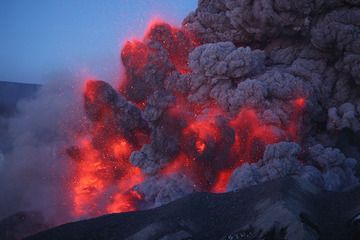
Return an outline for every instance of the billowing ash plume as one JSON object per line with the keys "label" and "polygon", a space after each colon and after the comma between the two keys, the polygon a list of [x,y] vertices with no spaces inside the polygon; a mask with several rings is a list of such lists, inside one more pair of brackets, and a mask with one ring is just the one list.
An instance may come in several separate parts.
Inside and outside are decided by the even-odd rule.
{"label": "billowing ash plume", "polygon": [[[275,1],[200,1],[198,9],[186,18],[182,30],[162,23],[152,25],[142,41],[127,42],[122,52],[122,58],[126,71],[126,78],[118,93],[136,105],[146,126],[146,144],[135,146],[129,158],[132,165],[140,168],[145,177],[143,182],[133,188],[141,195],[140,204],[156,206],[160,204],[155,195],[162,191],[173,192],[168,199],[175,199],[195,190],[214,191],[234,190],[288,175],[296,175],[309,179],[328,190],[341,191],[357,184],[355,173],[356,160],[350,157],[358,157],[357,143],[353,141],[348,146],[338,145],[342,138],[352,139],[359,134],[359,89],[357,75],[358,64],[357,59],[359,27],[355,23],[359,15],[355,2]],[[176,180],[174,173],[186,176],[188,180],[173,184]],[[351,130],[351,134],[344,135],[343,130]],[[338,148],[348,154],[348,159]],[[150,185],[157,186],[149,190]],[[119,117],[128,118],[126,114]]]}
{"label": "billowing ash plume", "polygon": [[125,76],[117,90],[103,81],[90,80],[85,84],[84,103],[85,116],[82,123],[85,128],[71,135],[72,140],[65,149],[71,159],[70,179],[66,184],[73,218],[141,209],[159,206],[196,191],[220,192],[234,190],[290,175],[307,179],[329,191],[344,191],[358,184],[358,168],[357,163],[360,158],[360,82],[359,78],[360,52],[360,2],[348,0],[323,1],[319,0],[279,0],[275,1],[257,0],[201,0],[197,9],[184,20],[183,26],[179,29],[162,22],[153,23],[142,40],[133,40],[126,43],[120,56],[125,69]]}
{"label": "billowing ash plume", "polygon": [[291,142],[279,142],[281,143],[271,144],[266,147],[263,158],[257,162],[252,164],[247,163],[236,169],[233,174],[228,185],[228,190],[234,190],[243,188],[263,182],[290,175],[300,176],[307,179],[325,189],[331,191],[340,191],[357,184],[359,180],[355,177],[354,168],[357,163],[355,159],[351,158],[347,158],[341,153],[339,149],[330,148],[326,148],[320,144],[315,145],[309,149],[310,156],[309,161],[303,164],[298,158],[301,149],[298,144]]}

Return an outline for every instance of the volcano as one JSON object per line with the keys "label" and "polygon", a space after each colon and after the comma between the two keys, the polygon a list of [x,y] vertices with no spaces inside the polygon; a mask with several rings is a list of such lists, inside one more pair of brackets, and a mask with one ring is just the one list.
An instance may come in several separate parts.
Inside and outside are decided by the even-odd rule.
{"label": "volcano", "polygon": [[[245,11],[252,4],[240,2],[234,7],[226,1],[219,5],[202,0],[197,10],[186,18],[182,27],[178,28],[158,20],[151,22],[142,40],[126,41],[120,56],[126,72],[117,90],[104,81],[89,80],[85,83],[84,104],[89,126],[88,131],[82,136],[77,136],[79,143],[69,148],[69,155],[77,162],[74,176],[76,180],[72,186],[76,215],[89,214],[93,215],[149,208],[159,206],[196,191],[219,192],[234,190],[288,175],[296,175],[310,179],[327,190],[340,191],[358,184],[354,169],[358,152],[352,152],[348,158],[338,148],[338,137],[344,129],[351,129],[356,136],[359,126],[358,103],[359,89],[354,78],[339,71],[341,57],[347,57],[339,50],[330,54],[322,43],[329,40],[320,38],[324,24],[330,24],[327,19],[338,11],[334,4],[335,11],[325,11],[324,19],[312,20],[309,26],[301,25],[298,21],[285,23],[298,30],[281,32],[284,27],[270,25],[268,29],[262,29],[265,23],[259,23],[258,34],[244,36],[227,36],[231,39],[214,39],[203,33],[201,26],[213,29],[215,22],[208,22],[204,15],[222,18],[226,15],[212,14],[209,9],[217,7],[219,12],[232,13],[226,20],[242,19],[234,9]],[[335,88],[343,86],[337,78],[347,76],[347,83],[354,87],[345,98],[345,102],[336,99],[340,92]],[[303,19],[302,25],[307,22],[313,12],[320,11],[321,7],[314,7]],[[333,142],[324,142],[324,134],[330,134]],[[357,39],[347,45],[354,52]],[[261,36],[271,33],[275,35],[264,40]],[[238,26],[237,31],[243,31],[242,27],[230,22],[231,27]],[[358,28],[348,28],[349,33],[358,32]],[[223,24],[221,31],[227,31],[227,25]],[[298,11],[300,6],[292,6]]]}
{"label": "volcano", "polygon": [[56,217],[61,213],[67,222],[106,214],[153,209],[197,192],[222,193],[242,190],[290,176],[313,187],[320,193],[331,192],[335,195],[347,194],[359,185],[360,127],[360,2],[350,0],[316,1],[283,0],[279,1],[249,0],[200,0],[196,10],[188,15],[180,28],[158,19],[151,21],[142,38],[129,40],[123,46],[120,57],[125,70],[116,86],[92,77],[86,80],[77,96],[81,98],[81,110],[68,113],[79,116],[67,126],[66,113],[60,119],[60,128],[55,132],[63,137],[53,145],[62,154],[63,164],[56,172],[61,174],[55,188],[62,193],[54,199],[51,218],[57,225]]}
{"label": "volcano", "polygon": [[[274,151],[285,151],[285,155],[297,155],[299,146],[294,143],[279,143],[286,141],[296,141],[300,144],[302,138],[299,134],[306,104],[306,94],[303,86],[295,89],[290,98],[284,105],[287,121],[283,123],[279,120],[276,125],[264,117],[264,111],[276,118],[270,109],[263,110],[263,105],[258,106],[247,104],[232,109],[228,106],[222,106],[214,99],[197,100],[191,93],[191,89],[182,89],[172,85],[177,82],[190,86],[206,80],[215,81],[211,83],[203,83],[206,88],[227,82],[232,85],[240,84],[248,81],[251,85],[253,81],[245,78],[265,71],[265,54],[258,50],[253,51],[248,48],[237,48],[230,42],[219,44],[231,55],[238,55],[233,64],[234,79],[214,77],[209,79],[201,70],[196,56],[205,57],[205,64],[218,64],[208,62],[205,56],[223,58],[227,56],[216,56],[217,52],[206,53],[207,49],[218,48],[214,44],[198,46],[198,41],[183,29],[178,29],[161,22],[153,22],[142,41],[133,40],[126,43],[120,56],[127,72],[117,91],[104,81],[88,80],[85,84],[84,105],[89,125],[88,131],[83,135],[77,136],[79,144],[75,145],[68,149],[69,156],[76,162],[73,189],[74,211],[76,215],[120,212],[159,206],[195,191],[225,192],[233,171],[247,163],[255,163],[262,158],[266,147],[278,143],[279,148]],[[236,88],[226,90],[231,98],[242,97],[237,92]],[[118,187],[113,194],[105,196],[111,187]],[[241,61],[249,61],[249,66],[242,66]]]}

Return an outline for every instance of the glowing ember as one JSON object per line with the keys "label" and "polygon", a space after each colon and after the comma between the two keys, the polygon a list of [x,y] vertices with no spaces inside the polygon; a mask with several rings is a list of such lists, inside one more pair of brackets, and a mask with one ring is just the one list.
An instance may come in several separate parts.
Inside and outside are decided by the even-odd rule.
{"label": "glowing ember", "polygon": [[197,140],[195,145],[197,150],[199,154],[202,154],[204,151],[206,147],[206,144],[201,140]]}
{"label": "glowing ember", "polygon": [[120,158],[123,159],[129,156],[131,152],[130,151],[131,149],[128,143],[124,140],[119,140],[119,141],[115,143],[112,145],[113,153],[116,158]]}
{"label": "glowing ember", "polygon": [[[226,191],[226,187],[230,179],[231,175],[233,171],[233,169],[228,169],[230,170],[225,170],[218,173],[217,179],[212,188],[211,191],[215,193],[219,193],[224,192]],[[241,159],[239,162],[241,163]]]}
{"label": "glowing ember", "polygon": [[305,105],[305,99],[303,98],[299,98],[295,100],[295,106],[299,108],[303,108]]}

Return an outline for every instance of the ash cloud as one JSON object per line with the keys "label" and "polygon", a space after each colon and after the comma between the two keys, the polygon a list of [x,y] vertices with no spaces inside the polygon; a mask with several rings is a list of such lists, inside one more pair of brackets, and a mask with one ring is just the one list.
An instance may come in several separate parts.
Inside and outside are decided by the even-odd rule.
{"label": "ash cloud", "polygon": [[301,148],[298,144],[291,142],[281,142],[275,144],[267,145],[262,159],[253,164],[245,164],[234,171],[228,186],[228,190],[237,190],[271,180],[291,175],[300,177],[306,179],[328,191],[341,191],[355,186],[360,182],[355,175],[354,167],[357,163],[356,159],[346,157],[339,149],[327,147],[318,144],[309,148],[309,158],[302,164],[299,158]]}
{"label": "ash cloud", "polygon": [[152,177],[143,183],[136,186],[134,189],[144,197],[141,208],[151,208],[160,206],[168,203],[185,196],[198,190],[187,176],[182,173],[176,173],[165,177],[157,176]]}
{"label": "ash cloud", "polygon": [[[163,23],[154,24],[142,41],[127,42],[122,52],[122,59],[125,67],[126,79],[118,94],[135,103],[147,128],[149,141],[131,153],[130,162],[147,175],[144,182],[134,188],[142,192],[143,201],[150,206],[157,206],[154,199],[159,190],[154,192],[141,190],[143,186],[158,181],[160,186],[181,196],[192,191],[178,191],[163,171],[179,160],[186,167],[174,170],[180,172],[185,168],[192,173],[186,175],[199,190],[212,191],[219,183],[219,174],[225,171],[233,171],[227,189],[234,190],[289,175],[296,175],[310,180],[327,190],[340,192],[358,184],[356,168],[359,144],[350,140],[359,134],[359,114],[358,109],[360,90],[357,76],[358,26],[355,22],[359,17],[359,3],[355,1],[267,1],[205,0],[199,2],[198,8],[185,19],[180,30]],[[345,138],[349,144],[338,144]],[[247,162],[238,167],[240,161]],[[343,130],[352,132],[344,135]],[[205,129],[205,134],[198,129]],[[179,57],[179,49],[183,50]]]}
{"label": "ash cloud", "polygon": [[[306,100],[301,132],[303,151],[308,152],[308,146],[316,145],[309,150],[312,156],[314,149],[325,152],[322,157],[330,161],[340,158],[350,165],[340,163],[332,168],[318,166],[318,158],[313,159],[311,164],[302,167],[306,174],[323,182],[323,188],[330,190],[341,190],[356,183],[354,169],[356,161],[351,158],[345,158],[337,147],[354,157],[358,157],[358,143],[346,140],[356,138],[359,134],[359,116],[358,108],[360,91],[357,71],[359,67],[359,40],[360,28],[356,22],[360,18],[358,1],[241,1],[235,0],[213,1],[199,1],[199,7],[184,20],[184,27],[198,36],[204,44],[189,55],[200,60],[205,58],[194,53],[207,46],[212,49],[223,49],[222,54],[227,54],[223,44],[235,45],[241,49],[249,46],[253,52],[262,50],[265,55],[265,61],[257,60],[258,64],[264,62],[263,71],[246,77],[238,76],[234,79],[226,73],[226,67],[231,61],[215,65],[212,59],[203,62],[202,66],[209,71],[223,72],[220,87],[215,86],[217,78],[202,69],[202,83],[195,90],[196,99],[204,101],[213,98],[224,108],[233,112],[244,106],[255,106],[267,121],[279,125],[286,123],[291,117],[291,111],[288,107],[290,102],[298,96],[304,96]],[[255,164],[247,164],[234,172],[229,188],[243,187],[264,181],[264,169],[273,169],[273,161],[267,162],[263,159]],[[282,166],[274,176],[280,177],[286,174],[300,174],[287,166]],[[213,50],[214,59],[222,58]],[[339,144],[341,138],[349,144]],[[193,64],[195,74],[199,65]],[[289,161],[295,157],[288,156],[284,158]],[[317,144],[324,144],[331,148],[321,147]],[[272,179],[267,172],[265,179]],[[324,140],[330,137],[334,140]],[[344,134],[345,129],[348,134]]]}

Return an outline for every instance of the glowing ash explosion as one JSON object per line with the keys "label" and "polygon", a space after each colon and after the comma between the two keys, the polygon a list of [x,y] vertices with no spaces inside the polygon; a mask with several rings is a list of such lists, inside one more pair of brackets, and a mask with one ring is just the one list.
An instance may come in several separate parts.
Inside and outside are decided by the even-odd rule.
{"label": "glowing ash explosion", "polygon": [[[246,48],[236,48],[232,43],[223,43],[218,50],[216,45],[205,45],[195,49],[199,44],[195,36],[183,29],[178,29],[165,23],[153,22],[142,41],[134,40],[127,42],[122,51],[121,57],[126,70],[126,78],[117,91],[103,81],[87,80],[84,94],[86,115],[91,124],[86,136],[77,136],[78,144],[68,149],[68,154],[77,162],[74,172],[74,181],[71,187],[74,206],[74,215],[79,216],[128,211],[161,205],[194,191],[224,192],[234,170],[245,163],[252,163],[262,158],[266,145],[283,141],[300,141],[298,133],[305,105],[306,92],[299,89],[293,97],[288,99],[287,106],[288,122],[275,124],[264,119],[257,107],[251,104],[245,104],[232,111],[221,106],[215,100],[197,101],[190,93],[189,89],[194,89],[203,81],[219,82],[224,80],[234,85],[244,77],[248,77],[264,70],[258,60],[265,58],[260,51],[252,51]],[[228,64],[238,70],[233,73],[237,80],[214,78],[199,79],[202,67],[206,67],[215,74],[226,72],[228,66],[204,66],[203,59],[209,57],[219,62],[228,55],[234,60]],[[236,98],[236,90],[231,96]],[[187,63],[190,53],[190,64]]]}
{"label": "glowing ash explosion", "polygon": [[330,191],[344,191],[358,184],[360,150],[360,51],[359,0],[316,1],[282,0],[276,1],[250,0],[200,0],[196,10],[188,15],[180,29],[159,21],[152,21],[142,40],[129,40],[122,49],[121,58],[125,70],[119,85],[114,88],[106,82],[90,79],[84,84],[82,93],[75,92],[73,84],[58,94],[59,81],[52,87],[45,84],[36,100],[25,105],[24,117],[13,120],[9,126],[14,136],[14,151],[5,154],[3,165],[0,169],[0,188],[1,192],[0,216],[4,217],[20,210],[40,210],[50,224],[109,213],[146,209],[162,205],[196,191],[221,192],[236,190],[278,178],[291,175]]}

